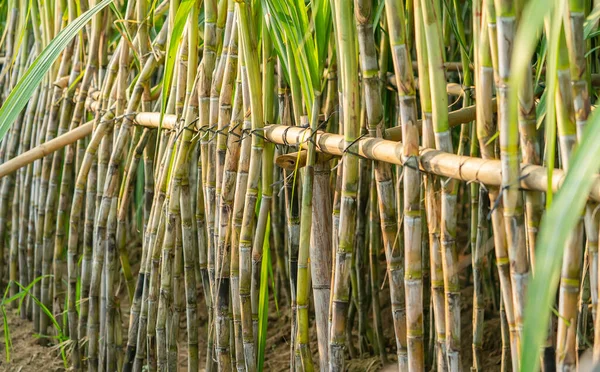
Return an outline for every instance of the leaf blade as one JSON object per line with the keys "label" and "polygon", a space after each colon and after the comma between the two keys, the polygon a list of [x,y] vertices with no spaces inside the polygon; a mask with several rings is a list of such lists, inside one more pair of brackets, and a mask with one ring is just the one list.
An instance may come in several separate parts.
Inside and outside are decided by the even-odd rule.
{"label": "leaf blade", "polygon": [[41,82],[62,51],[94,15],[110,4],[113,0],[104,0],[95,6],[87,11],[62,30],[58,34],[41,53],[36,59],[11,92],[5,102],[0,109],[0,139],[3,139],[12,124],[26,105],[35,90]]}

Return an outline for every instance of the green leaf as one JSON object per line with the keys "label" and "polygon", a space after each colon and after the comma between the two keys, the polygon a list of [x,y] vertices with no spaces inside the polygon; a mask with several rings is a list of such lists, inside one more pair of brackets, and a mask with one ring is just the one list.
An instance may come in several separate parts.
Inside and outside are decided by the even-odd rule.
{"label": "green leaf", "polygon": [[[562,188],[551,208],[557,216],[544,216],[542,231],[538,237],[536,252],[536,269],[534,278],[528,289],[528,296],[524,319],[524,329],[520,359],[521,371],[538,371],[540,349],[545,338],[548,323],[550,301],[554,292],[558,278],[555,269],[559,267],[565,241],[579,217],[591,186],[586,187],[575,185],[578,195],[572,196],[568,206],[564,208],[565,197],[571,190]],[[526,78],[527,69],[539,43],[539,36],[544,26],[545,19],[549,16],[553,16],[558,1],[532,0],[525,5],[521,17],[527,21],[520,24],[515,37],[511,61],[512,70],[509,83],[513,91],[519,91]],[[511,120],[518,121],[518,96],[514,94],[509,96],[509,107],[508,114]],[[579,169],[571,169],[565,184],[570,183],[579,176],[590,176],[597,170],[597,166],[586,175],[579,174]],[[554,121],[549,117],[553,110],[550,106],[553,99],[547,99],[546,127],[554,127]],[[553,46],[548,43],[549,50],[547,76],[552,76],[556,71],[551,64],[552,59],[550,51]],[[583,148],[579,149],[573,162],[573,167],[581,168]],[[556,221],[573,213],[576,217],[569,223]],[[578,196],[581,200],[581,207],[574,201]],[[586,138],[586,148],[590,147],[590,138]],[[564,236],[552,236],[560,231],[564,232]],[[588,132],[597,125],[589,125]],[[589,149],[590,153],[594,150],[599,153],[599,149]],[[559,210],[561,204],[564,209]],[[550,37],[549,42],[554,40]]]}
{"label": "green leaf", "polygon": [[552,301],[554,300],[560,275],[560,268],[567,239],[579,221],[600,164],[600,147],[596,145],[600,140],[600,115],[599,111],[594,111],[590,117],[580,145],[576,150],[562,187],[555,195],[554,201],[542,220],[536,248],[536,273],[528,289],[528,299],[525,312],[525,321],[522,345],[521,367],[523,371],[537,370],[539,361],[539,351],[545,339]]}
{"label": "green leaf", "polygon": [[545,89],[542,94],[539,101],[536,106],[536,114],[537,118],[536,129],[540,128],[542,123],[544,120],[546,115],[547,97],[548,89]]}
{"label": "green leaf", "polygon": [[557,131],[556,126],[557,114],[556,110],[555,93],[558,88],[557,83],[558,57],[560,48],[559,43],[561,35],[561,6],[552,16],[548,39],[548,58],[546,71],[547,89],[549,95],[546,101],[546,116],[545,120],[546,140],[545,159],[546,157],[547,173],[548,176],[546,198],[546,208],[549,208],[553,200],[552,180],[553,176],[555,156]]}
{"label": "green leaf", "polygon": [[4,138],[9,129],[27,103],[34,92],[54,63],[62,51],[92,17],[101,10],[112,2],[112,0],[104,0],[87,11],[72,22],[57,35],[41,53],[26,72],[11,92],[7,99],[0,109],[0,140]]}
{"label": "green leaf", "polygon": [[379,24],[384,7],[385,3],[385,1],[379,1],[378,5],[377,6],[375,16],[373,22],[373,28],[374,32],[376,31],[379,26]]}
{"label": "green leaf", "polygon": [[[312,3],[313,8],[312,11],[313,18],[312,25],[315,31],[315,42],[317,50],[318,73],[321,74],[328,54],[328,50],[329,38],[331,34],[332,22],[331,8],[328,0],[313,0]],[[316,77],[320,79],[321,75]]]}
{"label": "green leaf", "polygon": [[266,21],[273,41],[275,49],[282,62],[288,59],[286,53],[291,53],[294,66],[285,65],[287,72],[296,70],[307,111],[311,113],[311,107],[314,101],[314,94],[321,91],[323,72],[328,51],[328,42],[332,24],[331,10],[328,1],[318,0],[311,2],[311,20],[309,24],[308,10],[303,0],[288,1],[274,0],[262,0],[262,5],[265,10]]}
{"label": "green leaf", "polygon": [[175,16],[173,29],[169,38],[165,62],[163,83],[162,84],[162,95],[160,117],[160,123],[159,132],[160,132],[169,96],[177,52],[188,17],[196,1],[194,0],[183,0],[179,6]]}
{"label": "green leaf", "polygon": [[600,4],[596,4],[594,8],[590,13],[586,19],[584,23],[584,38],[587,39],[593,37],[592,32],[596,27],[600,18]]}
{"label": "green leaf", "polygon": [[469,56],[469,50],[466,46],[464,36],[464,31],[461,35],[457,22],[462,22],[461,15],[453,11],[453,7],[449,4],[448,5],[448,0],[444,0],[443,4],[445,9],[447,10],[448,14],[454,15],[456,17],[448,17],[449,22],[453,33],[460,47],[460,50],[464,53],[468,60],[468,63],[472,63]]}
{"label": "green leaf", "polygon": [[0,306],[0,309],[2,313],[3,323],[4,339],[5,343],[6,355],[6,361],[9,362],[10,360],[10,350],[12,346],[12,344],[10,334],[10,330],[8,324],[7,315],[4,306]]}
{"label": "green leaf", "polygon": [[109,7],[115,16],[116,20],[114,23],[115,27],[120,35],[125,38],[125,40],[129,45],[131,51],[135,62],[139,70],[141,70],[137,53],[137,48],[134,47],[134,39],[126,26],[127,19],[126,21],[121,13],[115,5],[112,2]]}
{"label": "green leaf", "polygon": [[270,255],[270,245],[269,241],[270,231],[270,211],[267,220],[266,229],[263,244],[263,259],[261,263],[261,269],[259,293],[259,300],[258,319],[259,323],[258,330],[258,358],[257,362],[259,371],[263,371],[267,334],[268,312],[268,298]]}

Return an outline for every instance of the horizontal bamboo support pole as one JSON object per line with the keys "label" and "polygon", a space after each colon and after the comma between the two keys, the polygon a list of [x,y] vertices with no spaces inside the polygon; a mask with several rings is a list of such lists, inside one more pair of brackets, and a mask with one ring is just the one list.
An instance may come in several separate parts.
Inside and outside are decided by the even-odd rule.
{"label": "horizontal bamboo support pole", "polygon": [[[20,168],[25,166],[85,137],[92,133],[94,126],[94,121],[90,121],[80,126],[75,129],[27,151],[0,165],[0,178],[12,173]],[[159,128],[160,124],[160,113],[155,113],[144,112],[136,114],[134,121],[136,124],[151,128]],[[177,119],[175,115],[164,115],[162,128],[166,130],[173,130]],[[87,107],[92,108],[96,105],[98,101],[94,101]]]}
{"label": "horizontal bamboo support pole", "polygon": [[[403,143],[387,140],[367,137],[359,139],[346,150],[352,152],[369,159],[387,162],[398,165],[414,166],[418,166],[422,171],[440,176],[452,178],[468,182],[478,182],[490,186],[500,187],[502,183],[501,164],[500,160],[488,160],[472,157],[455,155],[432,149],[420,148],[419,153],[419,159],[409,159],[406,165],[403,156]],[[265,130],[265,137],[272,142],[281,144],[306,146],[309,133],[306,128],[277,125],[269,125]],[[545,192],[548,180],[547,171],[545,167],[534,165],[521,164],[521,175],[520,188]],[[345,142],[342,135],[319,132],[312,136],[318,151],[333,155],[340,156],[345,152]],[[552,184],[553,191],[557,191],[564,180],[565,174],[562,169],[554,169]],[[590,198],[600,202],[600,177],[596,175]]]}
{"label": "horizontal bamboo support pole", "polygon": [[[422,171],[440,176],[452,178],[467,182],[478,182],[486,185],[500,187],[502,182],[500,161],[451,154],[432,149],[420,148],[419,159],[409,160],[407,165],[402,156],[403,146],[401,142],[385,139],[367,137],[358,140],[347,150],[369,159],[387,162],[393,164],[410,166],[413,161]],[[94,124],[90,122],[16,157],[0,166],[0,178],[34,161],[91,133]],[[274,143],[288,145],[299,145],[305,149],[309,133],[307,128],[278,125],[269,125],[264,130],[265,138]],[[520,175],[521,173],[520,188],[545,192],[548,181],[547,169],[541,166],[521,164]],[[313,137],[318,151],[340,157],[344,152],[344,140],[342,135],[318,132]],[[157,129],[160,122],[160,113],[143,112],[136,115],[134,119],[135,124]],[[552,183],[552,191],[557,191],[564,180],[565,174],[562,169],[554,169]],[[595,175],[594,185],[589,198],[600,202],[600,176]],[[175,115],[164,115],[162,129],[169,130],[174,128],[177,120]],[[387,137],[396,137],[393,133]]]}
{"label": "horizontal bamboo support pole", "polygon": [[73,130],[53,139],[34,148],[19,155],[0,165],[0,178],[1,178],[19,169],[60,149],[85,137],[91,133],[94,125],[93,120],[80,126]]}

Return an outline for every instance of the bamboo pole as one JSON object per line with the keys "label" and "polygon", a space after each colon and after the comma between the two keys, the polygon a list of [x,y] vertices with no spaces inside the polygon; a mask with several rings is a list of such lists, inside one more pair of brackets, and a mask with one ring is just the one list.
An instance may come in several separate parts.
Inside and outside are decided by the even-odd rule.
{"label": "bamboo pole", "polygon": [[0,178],[8,175],[22,167],[23,167],[54,152],[87,136],[91,133],[94,127],[94,121],[90,121],[52,140],[35,147],[30,150],[23,153],[0,165]]}
{"label": "bamboo pole", "polygon": [[[421,171],[440,176],[448,177],[467,182],[478,182],[486,185],[499,187],[501,183],[501,165],[499,160],[455,155],[443,151],[419,147],[419,167]],[[400,155],[404,145],[400,142],[375,138],[361,138],[351,144],[347,150],[367,159],[382,161],[397,165],[402,165],[403,161]],[[307,147],[302,138],[306,138],[305,128],[274,124],[265,127],[264,134],[266,140],[282,145]],[[527,190],[547,192],[547,168],[542,166],[529,164],[520,164],[520,188]],[[343,136],[319,131],[313,137],[318,152],[340,157],[344,152]],[[37,146],[23,155],[18,162],[10,161],[0,165],[1,177],[42,157],[44,152],[48,150],[46,146]],[[61,142],[53,143],[52,149],[74,140],[78,136],[85,137],[92,123],[86,123],[77,129],[57,138]],[[136,115],[135,120],[136,124],[158,129],[159,113],[144,112]],[[554,169],[552,180],[552,190],[556,193],[560,188],[566,175],[562,169]],[[594,184],[588,197],[594,201],[600,201],[600,175],[594,175]],[[174,115],[165,115],[165,122],[162,127],[167,130],[172,129],[171,121],[175,122]],[[72,132],[80,133],[73,138]]]}

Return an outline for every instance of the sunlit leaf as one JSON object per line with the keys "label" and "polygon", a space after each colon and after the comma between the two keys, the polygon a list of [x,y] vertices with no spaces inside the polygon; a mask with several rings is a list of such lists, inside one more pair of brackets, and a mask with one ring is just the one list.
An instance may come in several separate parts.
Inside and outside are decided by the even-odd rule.
{"label": "sunlit leaf", "polygon": [[5,135],[38,86],[44,78],[62,51],[94,15],[112,2],[112,0],[104,0],[95,6],[87,11],[64,28],[59,33],[40,54],[19,81],[6,100],[0,109],[0,139],[4,138]]}

